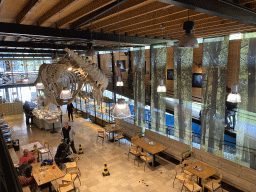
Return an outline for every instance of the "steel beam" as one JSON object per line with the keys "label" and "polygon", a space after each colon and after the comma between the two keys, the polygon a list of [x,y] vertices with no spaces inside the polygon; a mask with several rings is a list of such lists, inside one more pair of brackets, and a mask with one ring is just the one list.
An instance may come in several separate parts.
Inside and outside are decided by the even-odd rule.
{"label": "steel beam", "polygon": [[256,12],[251,9],[245,7],[232,2],[227,0],[202,0],[198,1],[192,0],[158,0],[158,1],[181,7],[188,9],[191,9],[200,12],[220,17],[226,19],[237,21],[241,23],[242,23],[255,26],[256,24]]}
{"label": "steel beam", "polygon": [[0,22],[0,35],[16,35],[20,36],[24,35],[34,37],[53,38],[57,41],[59,39],[67,38],[77,40],[87,40],[91,39],[95,40],[112,42],[116,42],[125,43],[136,45],[147,45],[161,43],[172,43],[172,40],[151,38],[141,37],[128,36],[116,34],[110,34],[104,33],[92,32],[85,30],[64,29],[56,28],[45,27],[29,25],[25,25],[12,23],[6,23]]}
{"label": "steel beam", "polygon": [[[46,49],[50,49],[54,50],[52,51],[53,53],[55,49],[56,50],[68,48],[74,50],[85,50],[89,49],[85,46],[73,45],[58,45],[51,43],[46,43],[38,42],[40,43],[30,42],[23,42],[5,41],[0,41],[0,47],[9,47],[14,48],[18,47],[27,48],[37,48]],[[97,51],[117,51],[120,49],[117,47],[102,47],[94,46],[94,49]],[[127,50],[127,48],[124,48],[120,47],[121,52],[122,51]]]}
{"label": "steel beam", "polygon": [[[0,58],[7,57],[15,58],[20,57],[52,57],[52,54],[0,54]],[[63,54],[59,55],[57,56],[63,56]]]}
{"label": "steel beam", "polygon": [[28,49],[12,49],[0,48],[0,53],[46,53],[50,54],[55,53],[60,54],[64,54],[67,52],[63,51],[59,51],[45,50]]}

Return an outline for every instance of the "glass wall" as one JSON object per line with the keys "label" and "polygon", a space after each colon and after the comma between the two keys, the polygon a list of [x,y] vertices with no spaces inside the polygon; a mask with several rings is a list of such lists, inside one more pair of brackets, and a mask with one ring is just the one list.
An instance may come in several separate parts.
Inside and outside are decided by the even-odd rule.
{"label": "glass wall", "polygon": [[44,63],[51,63],[51,60],[1,60],[0,63],[0,84],[5,85],[16,84],[20,84],[24,83],[23,81],[26,77],[30,81],[25,83],[32,83],[36,80],[40,66]]}

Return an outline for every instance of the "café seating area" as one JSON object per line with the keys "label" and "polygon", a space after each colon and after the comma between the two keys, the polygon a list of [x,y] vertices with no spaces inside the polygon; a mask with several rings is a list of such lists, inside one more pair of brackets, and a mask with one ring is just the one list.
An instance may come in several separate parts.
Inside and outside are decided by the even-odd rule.
{"label": "caf\u00e9 seating area", "polygon": [[[214,159],[210,160],[205,154],[200,153],[195,149],[193,149],[194,153],[182,160],[176,159],[173,161],[169,161],[158,155],[160,151],[166,151],[168,147],[148,136],[147,131],[144,137],[140,135],[129,138],[125,136],[124,128],[118,129],[118,125],[106,127],[101,127],[93,123],[89,120],[80,117],[75,119],[69,124],[76,129],[76,134],[75,145],[78,152],[79,143],[83,148],[83,154],[76,155],[72,155],[74,162],[67,163],[60,170],[56,164],[48,166],[45,178],[39,170],[40,166],[38,163],[33,165],[33,175],[38,183],[42,182],[50,184],[52,190],[65,191],[71,190],[82,191],[166,191],[182,191],[243,191],[242,188],[252,190],[254,176],[241,178],[237,177],[231,173],[232,169],[225,169],[228,165],[224,165],[225,161],[221,159],[217,159],[218,163],[213,164]],[[39,148],[44,147],[44,142],[49,142],[49,150],[51,154],[46,153],[39,156],[39,161],[50,158],[55,155],[57,148],[60,142],[60,138],[59,134],[51,134],[50,132],[41,130],[33,126],[25,127],[24,117],[21,115],[13,122],[14,116],[9,116],[5,118],[10,127],[14,137],[20,137],[20,151],[15,152],[12,147],[10,151],[13,162],[17,162],[17,160],[22,154],[23,147],[34,146],[33,143],[37,142],[41,144],[36,146]],[[125,138],[119,139],[120,145],[114,142],[120,129]],[[104,164],[106,163],[108,171],[111,175],[103,177],[102,174],[105,169]],[[98,137],[98,133],[105,134],[103,142]],[[111,132],[109,137],[106,131],[115,128],[115,132]],[[49,187],[47,184],[41,191],[49,191]],[[30,189],[24,186],[23,190],[27,191]],[[247,169],[247,174],[252,174]],[[68,117],[65,113],[64,119]]]}

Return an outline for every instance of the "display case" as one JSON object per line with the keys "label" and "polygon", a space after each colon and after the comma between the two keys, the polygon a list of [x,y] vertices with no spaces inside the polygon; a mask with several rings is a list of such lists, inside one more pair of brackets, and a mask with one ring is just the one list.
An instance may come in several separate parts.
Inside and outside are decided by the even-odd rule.
{"label": "display case", "polygon": [[40,109],[36,108],[34,108],[34,110],[32,112],[34,116],[33,120],[37,127],[41,129],[46,129],[46,130],[50,129],[59,128],[61,127],[60,114],[57,110],[58,109],[49,109],[48,111],[44,111]]}
{"label": "display case", "polygon": [[6,124],[3,117],[0,117],[0,127],[2,131],[2,133],[8,148],[12,147],[12,143],[10,129],[8,125],[9,124]]}

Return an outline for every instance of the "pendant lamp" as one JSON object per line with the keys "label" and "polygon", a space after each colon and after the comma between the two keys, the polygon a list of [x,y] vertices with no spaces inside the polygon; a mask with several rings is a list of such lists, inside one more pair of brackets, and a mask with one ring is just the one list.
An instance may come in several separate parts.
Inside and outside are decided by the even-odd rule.
{"label": "pendant lamp", "polygon": [[232,85],[231,91],[232,92],[228,94],[227,99],[228,102],[236,103],[241,102],[241,96],[238,92],[238,85]]}
{"label": "pendant lamp", "polygon": [[113,110],[113,115],[112,115],[113,117],[121,119],[130,117],[131,115],[131,113],[128,105],[125,101],[125,99],[118,99],[118,103],[115,106]]}
{"label": "pendant lamp", "polygon": [[67,100],[72,98],[72,96],[70,90],[66,89],[63,89],[60,95],[60,99]]}
{"label": "pendant lamp", "polygon": [[[235,103],[241,102],[241,96],[238,92],[238,85],[234,84],[231,86],[231,93],[228,94],[227,99],[228,102]],[[237,77],[238,73],[238,62],[237,60],[236,67],[236,72],[235,77]],[[237,49],[237,54],[239,54],[239,49]]]}
{"label": "pendant lamp", "polygon": [[117,86],[123,86],[123,82],[120,75],[119,77],[118,75],[118,79],[116,85]]}
{"label": "pendant lamp", "polygon": [[92,57],[96,55],[96,53],[94,49],[93,48],[93,44],[91,43],[87,43],[87,47],[88,47],[87,51],[85,53],[86,56],[91,56]]}
{"label": "pendant lamp", "polygon": [[166,92],[166,86],[164,84],[164,79],[161,79],[160,82],[159,86],[157,88],[157,92]]}
{"label": "pendant lamp", "polygon": [[23,83],[29,83],[29,79],[28,78],[24,78]]}
{"label": "pendant lamp", "polygon": [[43,84],[44,83],[37,83],[36,85],[36,89],[40,89],[38,90],[43,89],[45,88]]}
{"label": "pendant lamp", "polygon": [[189,12],[188,14],[188,21],[184,22],[183,25],[183,30],[185,30],[185,33],[181,38],[179,42],[178,47],[183,48],[194,48],[199,47],[197,39],[191,32],[194,28],[194,23],[193,21],[189,21]]}

